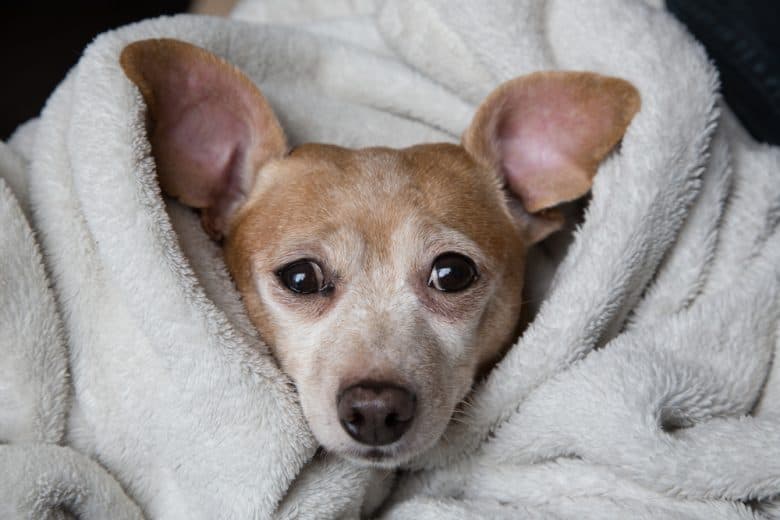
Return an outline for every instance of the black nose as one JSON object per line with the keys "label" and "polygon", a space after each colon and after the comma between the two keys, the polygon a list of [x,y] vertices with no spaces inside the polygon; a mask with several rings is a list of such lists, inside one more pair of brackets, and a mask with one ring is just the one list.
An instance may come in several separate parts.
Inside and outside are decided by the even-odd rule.
{"label": "black nose", "polygon": [[350,436],[360,443],[376,446],[389,444],[401,438],[408,429],[414,417],[416,405],[416,396],[408,390],[388,383],[361,382],[344,390],[338,398],[337,407],[339,419],[343,427]]}

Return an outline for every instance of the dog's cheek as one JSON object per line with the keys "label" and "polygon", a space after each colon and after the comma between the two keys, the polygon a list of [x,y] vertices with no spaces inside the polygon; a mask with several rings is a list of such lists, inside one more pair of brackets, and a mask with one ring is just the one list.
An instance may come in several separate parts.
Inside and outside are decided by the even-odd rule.
{"label": "dog's cheek", "polygon": [[450,381],[445,387],[470,385],[470,380],[473,375],[472,370],[479,354],[478,349],[480,343],[481,321],[478,312],[468,318],[453,322],[439,319],[435,316],[429,319],[427,323],[432,346],[438,353],[441,359],[441,364],[447,368],[444,377]]}
{"label": "dog's cheek", "polygon": [[414,381],[418,394],[418,410],[417,423],[411,432],[411,437],[407,441],[411,450],[417,452],[426,449],[437,442],[448,423],[463,390],[471,386],[471,362],[462,357],[461,346],[452,344],[452,338],[443,338],[428,327],[426,330],[419,330],[416,335],[417,341],[414,347],[405,353],[407,371]]}
{"label": "dog's cheek", "polygon": [[305,323],[290,316],[282,316],[277,319],[282,322],[277,335],[277,344],[275,348],[282,370],[288,374],[296,383],[297,386],[305,382],[311,385],[312,379],[317,379],[316,362],[321,346],[319,341],[310,329],[314,328],[313,324]]}
{"label": "dog's cheek", "polygon": [[317,441],[329,450],[340,452],[348,450],[353,443],[340,424],[337,409],[337,399],[340,386],[344,378],[344,373],[350,369],[344,363],[351,358],[350,353],[329,344],[328,340],[316,346],[312,346],[300,364],[301,369],[297,385],[299,396],[305,417]]}
{"label": "dog's cheek", "polygon": [[340,352],[335,338],[329,332],[330,328],[327,322],[297,322],[294,317],[287,316],[288,322],[281,328],[280,341],[277,347],[281,368],[295,383],[306,418],[319,441],[327,444],[327,439],[337,439],[341,429],[336,417],[336,399],[339,382],[340,365],[347,356],[345,352]]}
{"label": "dog's cheek", "polygon": [[472,387],[479,357],[479,340],[480,326],[479,319],[475,319],[457,323],[447,323],[436,320],[429,322],[428,334],[431,338],[427,345],[429,351],[426,365],[435,369],[428,369],[425,374],[421,374],[421,379],[426,382],[424,392],[425,421],[420,426],[416,441],[420,450],[427,449],[438,442],[442,434],[457,411],[457,406],[467,395]]}
{"label": "dog's cheek", "polygon": [[511,279],[507,277],[506,282],[496,293],[486,307],[485,316],[476,334],[474,353],[477,364],[478,374],[484,375],[498,362],[508,349],[516,340],[521,331],[522,321],[522,295],[523,281],[521,277]]}

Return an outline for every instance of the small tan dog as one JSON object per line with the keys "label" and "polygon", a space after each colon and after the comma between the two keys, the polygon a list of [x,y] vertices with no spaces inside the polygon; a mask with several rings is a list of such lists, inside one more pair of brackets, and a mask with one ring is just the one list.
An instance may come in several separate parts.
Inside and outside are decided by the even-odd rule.
{"label": "small tan dog", "polygon": [[553,207],[587,194],[599,163],[620,140],[640,104],[638,91],[626,81],[582,72],[542,72],[514,79],[498,87],[481,105],[460,144],[422,144],[405,149],[371,148],[355,150],[322,144],[306,144],[290,150],[277,119],[257,87],[235,67],[200,48],[180,41],[161,39],[136,42],[123,49],[121,65],[148,105],[148,130],[163,192],[200,211],[205,230],[223,243],[225,259],[252,321],[298,389],[304,413],[315,436],[326,449],[356,461],[391,468],[432,446],[444,431],[458,403],[467,395],[479,370],[495,362],[515,338],[522,295],[526,249],[561,227],[562,217]]}

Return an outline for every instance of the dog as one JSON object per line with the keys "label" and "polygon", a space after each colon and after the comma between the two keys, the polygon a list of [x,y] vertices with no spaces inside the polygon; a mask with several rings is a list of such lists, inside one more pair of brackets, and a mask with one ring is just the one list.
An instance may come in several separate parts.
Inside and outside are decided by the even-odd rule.
{"label": "dog", "polygon": [[517,337],[527,249],[560,228],[564,221],[558,207],[588,194],[598,165],[619,142],[641,103],[637,90],[625,80],[584,72],[548,71],[516,78],[497,87],[478,108],[459,145],[447,143],[421,144],[402,149],[382,148],[349,149],[327,144],[305,144],[291,148],[273,111],[257,87],[233,65],[199,47],[174,39],[136,41],[124,48],[119,61],[127,77],[138,87],[147,105],[148,132],[162,192],[199,211],[204,231],[222,244],[225,262],[252,322],[296,387],[304,414],[315,437],[327,451],[368,466],[394,468],[435,445],[478,375],[496,363]]}

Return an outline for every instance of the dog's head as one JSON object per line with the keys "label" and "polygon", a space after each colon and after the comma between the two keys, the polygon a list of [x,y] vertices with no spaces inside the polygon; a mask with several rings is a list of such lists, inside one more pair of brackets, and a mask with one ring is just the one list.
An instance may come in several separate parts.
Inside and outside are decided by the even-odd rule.
{"label": "dog's head", "polygon": [[514,338],[520,307],[526,249],[560,227],[561,217],[553,207],[586,194],[599,163],[619,140],[640,104],[638,94],[628,82],[587,73],[546,72],[518,78],[501,86],[482,103],[460,144],[423,144],[404,149],[373,148],[356,150],[311,143],[289,150],[281,127],[261,92],[236,68],[198,47],[172,40],[148,40],[128,45],[120,59],[127,76],[139,87],[148,105],[149,133],[163,191],[200,210],[204,227],[214,238],[224,238],[225,259],[252,320],[298,389],[303,410],[316,437],[327,449],[356,460],[391,467],[435,444],[480,368],[496,360]]}

